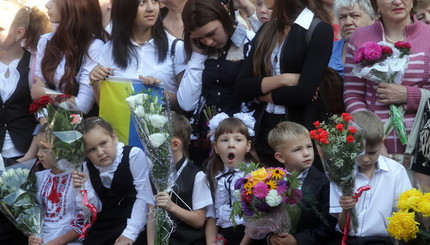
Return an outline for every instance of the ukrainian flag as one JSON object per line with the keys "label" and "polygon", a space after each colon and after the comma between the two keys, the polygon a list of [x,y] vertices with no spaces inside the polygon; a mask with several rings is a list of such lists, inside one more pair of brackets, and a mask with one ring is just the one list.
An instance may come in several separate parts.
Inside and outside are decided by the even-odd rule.
{"label": "ukrainian flag", "polygon": [[139,139],[131,114],[130,108],[125,100],[127,97],[136,93],[150,89],[154,91],[160,96],[163,96],[163,88],[159,87],[149,86],[144,85],[140,80],[122,78],[110,77],[109,80],[102,81],[100,89],[99,116],[101,117],[110,123],[115,131],[120,141],[127,145],[136,146],[144,149]]}

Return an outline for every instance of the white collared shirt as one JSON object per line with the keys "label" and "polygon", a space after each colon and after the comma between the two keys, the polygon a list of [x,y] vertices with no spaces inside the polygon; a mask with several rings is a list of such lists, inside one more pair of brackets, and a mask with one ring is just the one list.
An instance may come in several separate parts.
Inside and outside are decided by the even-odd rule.
{"label": "white collared shirt", "polygon": [[186,69],[184,45],[182,41],[176,42],[174,60],[171,56],[171,51],[172,43],[176,38],[166,32],[168,39],[168,50],[166,59],[162,62],[158,61],[157,48],[156,50],[154,39],[148,41],[141,45],[131,40],[137,53],[137,59],[133,58],[131,59],[127,68],[123,69],[116,65],[112,53],[112,41],[110,41],[102,47],[100,56],[99,65],[113,69],[113,76],[122,78],[135,79],[139,79],[139,75],[146,76],[151,76],[161,81],[161,85],[167,90],[172,93],[176,93],[178,86],[176,82],[176,75],[177,75]]}
{"label": "white collared shirt", "polygon": [[[78,94],[75,99],[76,105],[78,110],[86,114],[90,111],[94,103],[95,99],[92,87],[89,84],[89,74],[92,70],[98,63],[99,55],[101,48],[104,44],[104,42],[96,38],[89,46],[87,53],[83,57],[81,68],[76,76],[76,79],[79,83],[79,89]],[[41,64],[43,57],[45,53],[45,49],[48,42],[52,37],[54,33],[48,33],[43,35],[42,35],[38,43],[37,49],[36,64],[36,69],[35,76],[40,78],[46,83],[42,73]],[[66,59],[65,59],[64,54],[60,62],[57,67],[54,75],[54,79],[57,87],[59,83],[65,72]]]}
{"label": "white collared shirt", "polygon": [[[355,193],[361,186],[370,185],[371,189],[362,193],[355,206],[358,219],[357,233],[355,235],[352,228],[349,234],[351,236],[378,236],[387,237],[389,236],[386,230],[387,226],[387,217],[390,217],[395,209],[399,195],[403,192],[412,188],[409,178],[405,169],[400,163],[386,157],[380,156],[377,162],[377,167],[371,180],[365,174],[358,172],[358,163],[356,163],[355,178]],[[340,196],[342,195],[338,188],[334,183],[330,183],[330,214],[337,216],[342,210],[339,203]]]}
{"label": "white collared shirt", "polygon": [[[150,161],[142,150],[137,147],[133,147],[130,152],[129,157],[129,163],[130,171],[133,177],[133,184],[137,192],[136,199],[132,209],[131,217],[127,221],[127,226],[121,234],[135,241],[139,234],[144,228],[147,222],[147,204],[155,205],[149,178],[149,167]],[[115,160],[110,166],[102,167],[94,166],[99,170],[102,183],[105,188],[110,188],[111,186],[114,175],[123,157],[123,148],[124,144],[118,141],[117,146],[117,153]],[[101,211],[102,205],[89,180],[87,180],[84,187],[87,190],[89,201],[95,205]],[[84,162],[83,167],[83,172],[89,177],[87,162]]]}

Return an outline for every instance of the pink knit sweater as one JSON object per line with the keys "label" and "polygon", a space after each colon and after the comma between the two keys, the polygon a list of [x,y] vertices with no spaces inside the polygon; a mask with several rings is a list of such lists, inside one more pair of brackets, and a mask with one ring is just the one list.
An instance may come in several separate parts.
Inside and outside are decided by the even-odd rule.
{"label": "pink knit sweater", "polygon": [[[377,84],[374,82],[356,77],[351,74],[352,69],[355,64],[353,57],[355,52],[364,42],[371,41],[378,42],[384,39],[384,30],[381,20],[372,25],[356,29],[348,44],[347,53],[345,64],[344,91],[344,100],[347,112],[351,113],[362,110],[368,110],[376,113],[381,118],[384,123],[389,117],[389,106],[377,102],[378,98],[376,94]],[[408,65],[402,83],[407,89],[407,102],[405,105],[405,120],[404,120],[408,134],[411,129],[420,100],[421,96],[420,88],[426,89],[430,89],[430,78],[429,74],[430,66],[430,26],[418,21],[414,15],[414,23],[406,26],[405,30],[406,34],[406,39],[412,46]],[[394,131],[386,138],[385,144],[389,153],[403,153],[406,147],[400,143]]]}

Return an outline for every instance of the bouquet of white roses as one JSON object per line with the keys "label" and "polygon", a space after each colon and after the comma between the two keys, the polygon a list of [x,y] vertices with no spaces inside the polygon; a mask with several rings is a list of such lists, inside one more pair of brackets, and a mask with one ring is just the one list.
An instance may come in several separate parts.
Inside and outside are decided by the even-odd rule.
{"label": "bouquet of white roses", "polygon": [[[150,177],[154,185],[158,192],[168,192],[173,184],[176,173],[172,155],[170,141],[171,137],[170,112],[168,101],[164,96],[163,89],[157,87],[153,87],[126,98],[132,112],[132,118],[138,133],[139,138],[144,146],[147,154],[152,163],[150,167]],[[155,218],[155,245],[167,244],[170,236],[174,229],[174,224],[166,210],[162,208],[156,207],[154,216]]]}
{"label": "bouquet of white roses", "polygon": [[27,169],[17,168],[18,169],[10,168],[8,170],[3,172],[0,177],[0,210],[18,229],[26,235],[30,235],[39,236],[41,232],[43,212],[40,203],[37,197],[36,180],[35,174]]}

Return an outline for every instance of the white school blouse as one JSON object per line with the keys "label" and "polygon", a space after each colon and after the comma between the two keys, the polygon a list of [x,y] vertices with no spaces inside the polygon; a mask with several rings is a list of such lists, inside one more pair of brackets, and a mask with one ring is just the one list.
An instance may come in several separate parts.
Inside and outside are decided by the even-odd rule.
{"label": "white school blouse", "polygon": [[[371,180],[365,174],[358,172],[358,163],[356,163],[355,176],[355,188],[354,193],[359,188],[366,185],[370,185],[371,189],[364,192],[358,200],[355,207],[357,212],[358,222],[357,233],[354,233],[352,228],[348,235],[352,236],[376,236],[387,237],[389,236],[386,230],[388,221],[386,217],[390,217],[395,209],[399,195],[403,192],[412,188],[409,178],[405,169],[400,163],[386,157],[380,156],[377,162],[377,167]],[[342,195],[338,188],[334,183],[330,183],[330,213],[337,216],[342,210],[339,203],[340,196]]]}
{"label": "white school blouse", "polygon": [[[147,204],[155,205],[149,178],[149,167],[150,161],[142,150],[137,147],[133,147],[130,152],[129,159],[129,163],[130,171],[133,177],[133,184],[137,190],[136,200],[133,206],[131,216],[127,221],[127,225],[122,234],[128,238],[135,240],[143,229],[147,222]],[[104,167],[94,166],[100,171],[100,177],[104,187],[109,188],[111,187],[112,181],[116,170],[123,157],[123,148],[124,144],[118,141],[117,146],[117,153],[115,160],[110,166]],[[91,184],[91,183],[88,179],[84,186],[88,193],[89,202],[93,203],[97,207],[98,211],[102,209],[102,204]],[[87,162],[84,162],[83,167],[83,172],[89,177],[89,170],[88,172]]]}
{"label": "white school blouse", "polygon": [[[97,62],[99,58],[100,51],[104,43],[102,40],[96,39],[89,45],[87,52],[83,57],[81,68],[76,76],[76,79],[79,83],[79,89],[78,94],[75,99],[78,110],[86,114],[90,111],[92,107],[95,100],[94,94],[92,89],[89,83],[89,74],[92,70],[98,64]],[[52,37],[54,33],[49,33],[42,35],[38,43],[37,49],[36,64],[36,69],[35,76],[41,78],[46,84],[46,82],[42,74],[41,64],[43,57],[45,53],[45,49],[48,42]],[[60,79],[64,75],[66,62],[65,57],[63,56],[58,66],[54,75],[54,79],[58,87]],[[61,88],[58,90],[61,91]]]}
{"label": "white school blouse", "polygon": [[114,61],[112,53],[112,41],[108,42],[102,47],[99,62],[100,65],[113,69],[113,76],[121,78],[139,79],[139,75],[146,76],[151,76],[160,80],[163,87],[170,92],[176,94],[178,86],[174,77],[186,69],[184,45],[182,41],[177,41],[175,45],[175,54],[172,58],[171,53],[172,43],[176,38],[166,32],[168,39],[168,50],[166,59],[162,62],[158,61],[157,48],[156,50],[154,39],[148,41],[141,45],[138,44],[132,40],[131,41],[137,52],[137,59],[133,58],[130,61],[128,66],[124,69],[120,68]]}

